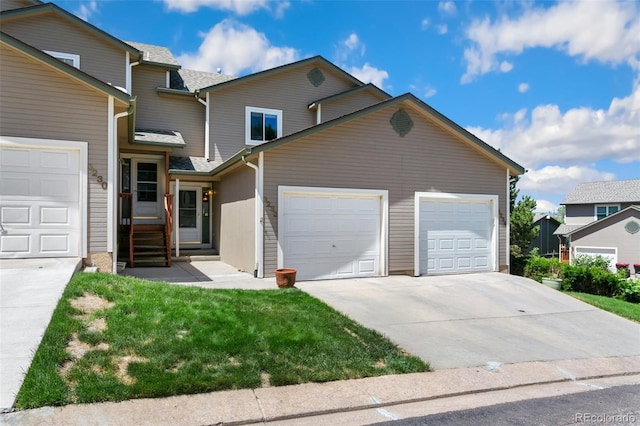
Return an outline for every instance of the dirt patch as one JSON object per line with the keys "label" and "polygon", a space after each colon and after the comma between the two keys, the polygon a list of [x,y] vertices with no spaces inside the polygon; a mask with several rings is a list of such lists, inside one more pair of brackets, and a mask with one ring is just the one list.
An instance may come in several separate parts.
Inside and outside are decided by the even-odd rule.
{"label": "dirt patch", "polygon": [[148,359],[140,357],[133,355],[130,355],[117,358],[115,365],[117,367],[116,376],[123,384],[130,386],[136,383],[136,379],[128,375],[128,368],[129,364],[134,363],[148,362]]}
{"label": "dirt patch", "polygon": [[102,332],[106,331],[107,327],[106,319],[102,317],[94,319],[87,328],[87,331],[93,333],[98,332]]}
{"label": "dirt patch", "polygon": [[383,360],[378,360],[374,365],[374,367],[379,368],[385,368],[387,367],[387,363]]}
{"label": "dirt patch", "polygon": [[86,353],[92,349],[92,346],[86,343],[79,340],[77,333],[73,333],[72,338],[68,343],[66,348],[66,352],[70,354],[73,358],[78,359],[82,358]]}
{"label": "dirt patch", "polygon": [[239,361],[238,361],[233,357],[229,357],[228,361],[230,365],[237,367],[241,365]]}
{"label": "dirt patch", "polygon": [[70,305],[86,314],[90,314],[96,311],[113,307],[114,305],[113,303],[96,295],[85,293],[82,296],[69,301]]}
{"label": "dirt patch", "polygon": [[271,387],[270,380],[270,374],[266,372],[261,372],[261,387],[264,388]]}

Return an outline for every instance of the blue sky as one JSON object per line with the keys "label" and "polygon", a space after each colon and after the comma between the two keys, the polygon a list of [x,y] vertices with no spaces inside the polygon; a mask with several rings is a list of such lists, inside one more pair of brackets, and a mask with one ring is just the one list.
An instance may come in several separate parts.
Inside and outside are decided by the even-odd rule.
{"label": "blue sky", "polygon": [[394,96],[411,92],[523,166],[529,171],[519,182],[520,195],[530,195],[538,201],[538,211],[555,211],[566,193],[579,182],[640,178],[640,3],[600,0],[554,2],[514,1],[340,1],[192,0],[84,1],[57,1],[62,7],[123,40],[168,46],[185,68],[213,72],[220,67],[223,73],[239,76],[320,54],[365,82],[372,82]]}

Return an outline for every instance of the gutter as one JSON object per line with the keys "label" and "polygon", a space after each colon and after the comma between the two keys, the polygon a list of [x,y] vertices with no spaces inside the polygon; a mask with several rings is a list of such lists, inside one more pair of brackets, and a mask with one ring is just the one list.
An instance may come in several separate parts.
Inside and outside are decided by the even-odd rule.
{"label": "gutter", "polygon": [[254,246],[254,254],[255,262],[254,277],[259,278],[264,278],[264,268],[262,260],[263,254],[264,237],[263,204],[263,181],[264,159],[262,151],[258,156],[258,166],[246,160],[246,156],[242,155],[241,159],[244,164],[255,171],[255,229],[254,233],[255,237]]}

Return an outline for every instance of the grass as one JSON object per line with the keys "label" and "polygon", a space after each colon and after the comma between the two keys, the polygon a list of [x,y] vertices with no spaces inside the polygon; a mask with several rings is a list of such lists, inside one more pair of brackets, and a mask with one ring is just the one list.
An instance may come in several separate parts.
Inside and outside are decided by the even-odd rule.
{"label": "grass", "polygon": [[403,351],[378,333],[363,327],[298,289],[264,290],[210,290],[192,287],[184,287],[107,274],[91,274],[77,273],[68,285],[55,311],[17,397],[16,407],[23,408],[165,396],[223,390],[329,381],[389,374],[429,371],[429,365]]}
{"label": "grass", "polygon": [[632,303],[609,297],[595,295],[575,292],[565,292],[568,294],[584,302],[588,303],[601,309],[636,322],[640,322],[640,304]]}

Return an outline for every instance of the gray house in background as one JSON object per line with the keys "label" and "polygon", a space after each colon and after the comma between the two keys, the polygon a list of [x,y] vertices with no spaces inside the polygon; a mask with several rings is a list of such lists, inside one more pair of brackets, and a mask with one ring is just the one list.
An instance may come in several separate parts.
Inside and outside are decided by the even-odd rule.
{"label": "gray house in background", "polygon": [[628,263],[633,270],[633,264],[640,264],[640,179],[615,181],[582,183],[567,195],[561,204],[565,205],[565,223],[559,226],[555,232],[561,239],[561,260],[568,262],[579,255],[602,256],[610,259],[611,270],[615,269],[615,263]]}
{"label": "gray house in background", "polygon": [[538,248],[538,255],[545,257],[555,257],[559,255],[559,247],[560,245],[558,236],[554,234],[554,233],[561,224],[560,221],[548,214],[539,214],[534,217],[533,226],[539,226],[539,232],[537,237],[532,241],[530,249]]}

